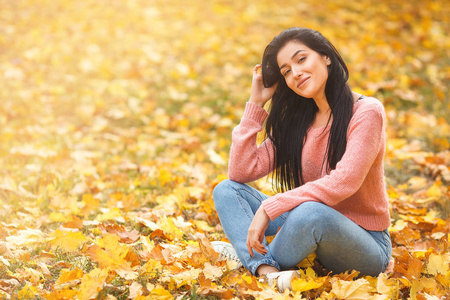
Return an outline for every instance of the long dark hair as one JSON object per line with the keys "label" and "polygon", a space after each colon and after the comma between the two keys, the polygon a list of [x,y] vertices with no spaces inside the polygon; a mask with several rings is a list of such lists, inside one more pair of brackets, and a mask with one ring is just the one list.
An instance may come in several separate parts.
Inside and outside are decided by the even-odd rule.
{"label": "long dark hair", "polygon": [[335,47],[322,35],[317,31],[311,29],[295,27],[285,30],[273,39],[265,49],[262,61],[262,73],[264,86],[269,87],[279,83],[272,99],[269,115],[267,119],[265,128],[267,137],[272,141],[275,155],[273,163],[274,175],[277,190],[282,191],[289,190],[304,184],[302,169],[302,149],[307,137],[307,131],[314,121],[318,108],[314,100],[310,98],[305,98],[297,94],[288,87],[279,69],[277,58],[278,51],[289,42],[294,40],[299,42],[322,55],[328,56],[332,64],[328,66],[328,77],[325,88],[325,93],[331,112],[328,123],[332,120],[325,157],[323,162],[326,166],[327,173],[336,168],[336,164],[340,161],[345,151],[347,142],[347,129],[352,115],[353,99],[352,93],[348,83],[349,73],[346,65]]}

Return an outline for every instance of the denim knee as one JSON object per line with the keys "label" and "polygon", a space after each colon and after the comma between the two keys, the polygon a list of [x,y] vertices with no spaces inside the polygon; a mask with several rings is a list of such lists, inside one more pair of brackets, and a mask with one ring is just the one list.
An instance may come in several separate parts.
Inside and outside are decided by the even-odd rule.
{"label": "denim knee", "polygon": [[221,181],[214,189],[213,192],[213,198],[216,208],[225,202],[226,202],[227,195],[230,195],[230,193],[235,193],[236,186],[241,185],[241,184],[228,179]]}
{"label": "denim knee", "polygon": [[300,223],[299,225],[306,226],[311,225],[312,227],[316,227],[322,224],[327,221],[324,217],[326,214],[326,210],[330,209],[324,204],[317,202],[312,201],[308,201],[301,204],[289,212],[289,216],[291,220],[291,222]]}

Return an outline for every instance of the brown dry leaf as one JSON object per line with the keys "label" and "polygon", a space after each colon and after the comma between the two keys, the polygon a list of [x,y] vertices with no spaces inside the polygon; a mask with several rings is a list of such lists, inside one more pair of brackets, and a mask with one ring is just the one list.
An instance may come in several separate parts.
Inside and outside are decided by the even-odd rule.
{"label": "brown dry leaf", "polygon": [[161,262],[164,265],[173,263],[175,260],[170,250],[170,249],[162,247],[160,244],[158,244],[151,250],[150,257]]}
{"label": "brown dry leaf", "polygon": [[105,234],[105,233],[109,233],[114,234],[120,237],[120,242],[125,243],[132,243],[139,239],[140,235],[138,231],[134,229],[130,232],[127,231],[124,226],[116,224],[103,224],[103,223],[99,225],[99,229]]}
{"label": "brown dry leaf", "polygon": [[40,269],[43,275],[50,277],[52,276],[52,275],[47,266],[43,261],[37,261],[36,264]]}
{"label": "brown dry leaf", "polygon": [[207,255],[199,249],[199,248],[192,245],[188,245],[186,248],[186,252],[184,257],[183,258],[184,262],[185,261],[194,267],[198,268],[202,268],[206,262],[210,261],[210,260]]}
{"label": "brown dry leaf", "polygon": [[201,250],[209,259],[213,264],[217,262],[219,258],[219,254],[214,250],[209,240],[205,238],[205,237],[201,235],[197,235],[197,240],[199,244],[199,246]]}
{"label": "brown dry leaf", "polygon": [[213,296],[217,297],[221,299],[230,299],[234,297],[233,292],[233,291],[228,289],[216,287],[214,283],[213,287],[204,289],[201,290],[200,294],[206,296]]}
{"label": "brown dry leaf", "polygon": [[3,291],[9,294],[11,294],[13,290],[17,288],[20,284],[20,282],[16,279],[0,279],[0,291]]}

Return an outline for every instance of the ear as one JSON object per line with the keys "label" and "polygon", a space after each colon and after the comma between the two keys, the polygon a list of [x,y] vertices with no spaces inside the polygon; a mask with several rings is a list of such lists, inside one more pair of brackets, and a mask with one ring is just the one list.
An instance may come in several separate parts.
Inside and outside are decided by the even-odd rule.
{"label": "ear", "polygon": [[329,57],[327,55],[323,55],[322,57],[328,66],[331,65],[331,61]]}

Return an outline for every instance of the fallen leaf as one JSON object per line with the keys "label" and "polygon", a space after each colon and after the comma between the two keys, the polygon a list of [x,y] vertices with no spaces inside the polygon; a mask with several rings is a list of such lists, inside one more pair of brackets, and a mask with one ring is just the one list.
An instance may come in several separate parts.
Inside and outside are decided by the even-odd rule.
{"label": "fallen leaf", "polygon": [[53,248],[59,248],[69,252],[76,251],[80,245],[88,241],[88,237],[87,239],[81,232],[70,232],[64,233],[59,230],[56,230],[53,235],[55,237],[49,241]]}

